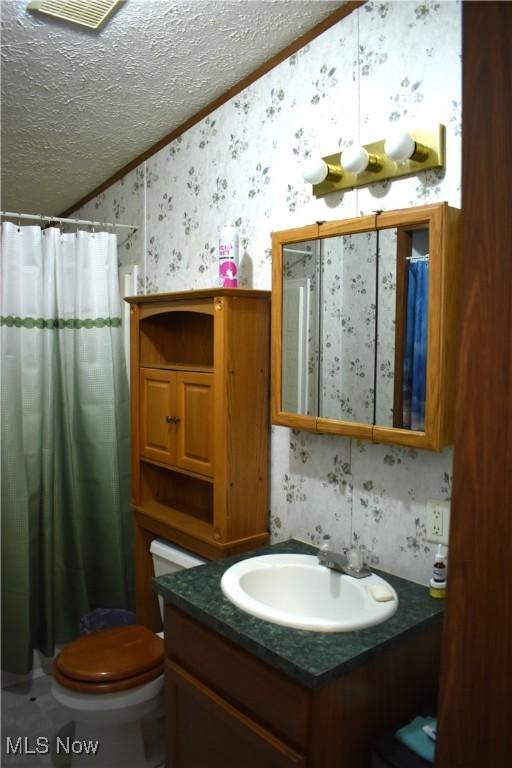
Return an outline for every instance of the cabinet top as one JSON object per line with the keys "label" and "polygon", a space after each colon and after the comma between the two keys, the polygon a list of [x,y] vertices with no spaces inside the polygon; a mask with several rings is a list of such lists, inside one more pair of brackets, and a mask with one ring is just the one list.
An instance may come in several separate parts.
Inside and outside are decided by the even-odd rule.
{"label": "cabinet top", "polygon": [[125,297],[125,301],[132,304],[166,302],[177,300],[182,300],[204,298],[226,297],[235,298],[239,297],[246,298],[265,298],[270,300],[271,295],[271,291],[250,289],[214,287],[205,289],[195,289],[183,291],[163,293],[143,294],[133,296]]}

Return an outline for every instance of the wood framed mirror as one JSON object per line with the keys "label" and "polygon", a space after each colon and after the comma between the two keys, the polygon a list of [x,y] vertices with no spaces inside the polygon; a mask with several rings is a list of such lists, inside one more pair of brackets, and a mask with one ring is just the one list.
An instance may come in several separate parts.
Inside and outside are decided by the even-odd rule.
{"label": "wood framed mirror", "polygon": [[459,211],[442,203],[402,210],[379,213],[347,220],[321,223],[273,233],[272,342],[272,423],[311,431],[434,450],[440,450],[452,442],[456,351],[456,278]]}

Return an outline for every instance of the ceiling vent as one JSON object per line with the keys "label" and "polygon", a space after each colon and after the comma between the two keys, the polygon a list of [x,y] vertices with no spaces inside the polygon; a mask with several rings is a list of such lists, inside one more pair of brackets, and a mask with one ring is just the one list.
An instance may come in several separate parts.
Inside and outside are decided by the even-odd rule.
{"label": "ceiling vent", "polygon": [[118,8],[125,0],[32,0],[27,5],[27,10],[36,11],[63,20],[81,25],[95,30],[99,29]]}

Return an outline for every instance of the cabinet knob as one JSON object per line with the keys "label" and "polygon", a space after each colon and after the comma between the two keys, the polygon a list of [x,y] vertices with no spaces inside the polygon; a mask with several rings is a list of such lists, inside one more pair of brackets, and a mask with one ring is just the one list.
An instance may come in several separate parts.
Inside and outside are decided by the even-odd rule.
{"label": "cabinet knob", "polygon": [[167,423],[171,423],[178,424],[179,423],[181,419],[179,418],[180,417],[167,415],[166,417],[166,421]]}

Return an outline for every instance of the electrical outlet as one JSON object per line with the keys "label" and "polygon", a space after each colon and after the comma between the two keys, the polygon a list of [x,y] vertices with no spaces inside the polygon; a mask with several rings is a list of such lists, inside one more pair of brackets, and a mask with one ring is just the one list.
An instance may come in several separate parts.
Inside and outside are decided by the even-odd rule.
{"label": "electrical outlet", "polygon": [[445,501],[432,500],[428,500],[426,508],[426,539],[431,542],[448,545],[450,514],[450,503]]}

